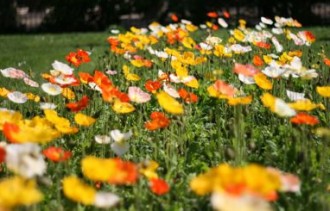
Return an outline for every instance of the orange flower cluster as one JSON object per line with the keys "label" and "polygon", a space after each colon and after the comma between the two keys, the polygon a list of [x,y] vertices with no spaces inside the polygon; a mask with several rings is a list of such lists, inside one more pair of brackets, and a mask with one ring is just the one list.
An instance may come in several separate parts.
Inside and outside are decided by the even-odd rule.
{"label": "orange flower cluster", "polygon": [[170,124],[170,120],[166,117],[164,113],[160,112],[152,112],[150,116],[151,120],[152,121],[149,121],[144,124],[145,128],[151,131],[156,130],[162,128],[166,128]]}
{"label": "orange flower cluster", "polygon": [[114,159],[115,162],[116,174],[113,174],[112,177],[109,178],[108,182],[111,184],[115,184],[119,185],[124,184],[135,184],[138,178],[138,169],[136,165],[136,164],[133,163],[128,161],[124,161],[118,158]]}
{"label": "orange flower cluster", "polygon": [[77,67],[78,67],[83,63],[87,63],[91,61],[90,57],[87,51],[81,50],[83,49],[79,49],[75,52],[71,52],[66,56],[66,60],[71,64],[72,64]]}

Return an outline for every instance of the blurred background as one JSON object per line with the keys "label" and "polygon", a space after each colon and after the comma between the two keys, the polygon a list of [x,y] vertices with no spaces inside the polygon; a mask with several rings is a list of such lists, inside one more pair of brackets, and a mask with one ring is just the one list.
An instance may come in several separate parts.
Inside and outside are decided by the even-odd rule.
{"label": "blurred background", "polygon": [[141,27],[146,26],[153,21],[157,21],[161,23],[166,23],[170,22],[170,14],[174,13],[180,18],[191,20],[196,24],[201,23],[208,19],[206,13],[210,11],[216,11],[220,13],[225,11],[229,12],[231,24],[235,24],[239,18],[245,19],[250,24],[258,23],[260,15],[272,18],[276,15],[286,17],[292,17],[300,21],[304,26],[317,25],[330,25],[330,0],[324,0],[229,0],[225,1],[219,0],[0,0],[0,34],[10,33],[62,32],[97,31],[105,30],[113,25],[120,25],[124,27],[135,26]]}

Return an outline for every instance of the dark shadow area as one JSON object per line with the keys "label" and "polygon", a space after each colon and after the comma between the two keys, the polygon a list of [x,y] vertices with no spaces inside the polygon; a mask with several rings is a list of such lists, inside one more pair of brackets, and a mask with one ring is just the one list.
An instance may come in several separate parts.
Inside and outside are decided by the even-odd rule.
{"label": "dark shadow area", "polygon": [[133,25],[138,27],[145,26],[154,20],[164,24],[171,22],[170,14],[176,14],[179,18],[191,20],[196,24],[204,22],[209,18],[205,14],[210,11],[215,11],[221,14],[226,10],[231,16],[229,20],[234,26],[239,18],[245,19],[251,24],[258,22],[260,16],[273,18],[275,16],[292,17],[300,21],[304,26],[317,25],[329,25],[330,21],[330,1],[306,0],[302,1],[298,0],[233,0],[229,1],[217,0],[208,1],[202,0],[97,0],[1,0],[0,5],[0,33],[35,32],[64,32],[99,31],[107,29],[111,25],[120,25],[124,27],[128,27]]}

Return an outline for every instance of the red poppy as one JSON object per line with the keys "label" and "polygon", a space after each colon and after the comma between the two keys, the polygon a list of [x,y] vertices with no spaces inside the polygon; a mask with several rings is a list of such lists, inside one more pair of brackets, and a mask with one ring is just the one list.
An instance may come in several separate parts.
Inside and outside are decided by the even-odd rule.
{"label": "red poppy", "polygon": [[154,178],[150,180],[150,187],[151,191],[157,195],[163,195],[169,192],[170,188],[166,181],[160,178]]}
{"label": "red poppy", "polygon": [[324,60],[324,64],[327,64],[325,65],[330,66],[330,59],[326,58],[324,58],[323,62]]}
{"label": "red poppy", "polygon": [[211,29],[215,31],[219,29],[219,26],[215,24],[213,24],[211,28],[213,28]]}
{"label": "red poppy", "polygon": [[304,32],[306,37],[308,41],[313,42],[317,39],[316,38],[314,34],[310,31],[306,31]]}
{"label": "red poppy", "polygon": [[116,174],[113,174],[111,178],[109,178],[108,182],[111,184],[119,184],[117,185],[126,184],[135,184],[138,178],[138,169],[136,165],[136,164],[133,163],[128,161],[124,161],[118,158],[118,159],[115,160],[116,164]]}
{"label": "red poppy", "polygon": [[229,12],[225,10],[224,12],[223,10],[223,16],[226,18],[230,18],[230,13]]}
{"label": "red poppy", "polygon": [[150,116],[151,120],[152,121],[149,121],[144,124],[145,128],[151,131],[156,130],[162,128],[166,128],[170,124],[170,120],[166,117],[164,113],[160,112],[152,112]]}
{"label": "red poppy", "polygon": [[258,41],[260,42],[256,42],[255,45],[259,47],[259,48],[270,49],[271,46],[272,45],[266,42]]}
{"label": "red poppy", "polygon": [[295,116],[290,119],[291,123],[296,124],[304,124],[313,126],[319,123],[319,121],[317,117],[301,112],[303,113],[299,113]]}
{"label": "red poppy", "polygon": [[17,142],[14,136],[13,136],[14,134],[19,132],[20,130],[19,126],[13,123],[11,123],[5,122],[3,125],[3,133],[6,138],[7,139],[11,142],[13,143],[17,143]]}
{"label": "red poppy", "polygon": [[208,17],[213,18],[217,18],[218,16],[217,12],[213,11],[214,12],[208,12],[207,15]]}
{"label": "red poppy", "polygon": [[6,153],[5,149],[1,147],[0,148],[0,163],[1,163],[5,161]]}
{"label": "red poppy", "polygon": [[172,13],[170,16],[171,20],[174,22],[178,22],[179,20],[178,16],[176,14]]}
{"label": "red poppy", "polygon": [[159,81],[155,81],[147,80],[145,84],[145,87],[147,91],[154,93],[159,89],[161,88],[161,83]]}
{"label": "red poppy", "polygon": [[71,52],[66,56],[66,60],[70,63],[77,67],[81,65],[83,63],[87,63],[91,61],[91,60],[87,51],[81,50],[83,49],[79,49],[75,52]]}
{"label": "red poppy", "polygon": [[256,55],[254,55],[253,60],[253,64],[256,66],[262,66],[264,63],[260,56]]}
{"label": "red poppy", "polygon": [[189,92],[186,90],[182,88],[178,90],[178,92],[181,98],[185,100],[186,103],[196,103],[198,100],[198,96],[193,93]]}
{"label": "red poppy", "polygon": [[81,100],[77,102],[73,102],[66,104],[66,107],[70,109],[73,112],[78,112],[86,108],[88,104],[89,100],[89,98],[85,95],[84,95]]}
{"label": "red poppy", "polygon": [[93,76],[94,83],[96,83],[101,89],[106,88],[112,87],[113,85],[111,80],[102,72],[98,70],[95,70],[94,77]]}
{"label": "red poppy", "polygon": [[68,160],[72,155],[73,154],[69,151],[66,151],[59,147],[48,147],[47,149],[43,150],[43,154],[46,155],[44,156],[54,162],[62,162]]}

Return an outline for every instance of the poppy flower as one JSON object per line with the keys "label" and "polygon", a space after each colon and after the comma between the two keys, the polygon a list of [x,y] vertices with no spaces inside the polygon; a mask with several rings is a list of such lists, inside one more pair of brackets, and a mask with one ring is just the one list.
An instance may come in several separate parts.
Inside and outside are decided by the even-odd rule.
{"label": "poppy flower", "polygon": [[96,119],[93,118],[89,116],[85,115],[81,113],[77,113],[74,117],[75,121],[78,125],[85,126],[87,127],[95,123]]}
{"label": "poppy flower", "polygon": [[0,70],[1,73],[4,77],[16,79],[21,79],[28,78],[28,75],[22,70],[21,70],[14,68],[10,67],[5,69]]}
{"label": "poppy flower", "polygon": [[81,65],[83,63],[87,63],[91,61],[90,57],[88,52],[81,49],[79,49],[75,52],[71,52],[66,56],[66,60],[70,63],[77,67]]}
{"label": "poppy flower", "polygon": [[169,192],[170,188],[166,181],[160,178],[154,178],[150,180],[150,187],[151,191],[157,195],[163,195]]}
{"label": "poppy flower", "polygon": [[111,175],[111,176],[108,180],[109,183],[112,184],[116,184],[120,185],[123,184],[127,184],[127,185],[136,183],[139,173],[138,175],[138,170],[137,165],[133,163],[128,161],[124,161],[118,158],[113,160],[115,161],[115,174]]}
{"label": "poppy flower", "polygon": [[70,109],[70,111],[74,112],[78,112],[86,108],[88,104],[89,100],[89,98],[85,95],[84,95],[81,100],[77,102],[73,102],[66,104],[66,107]]}
{"label": "poppy flower", "polygon": [[62,74],[67,75],[71,75],[73,74],[73,70],[75,70],[68,65],[64,63],[60,62],[56,60],[55,60],[52,64],[53,69],[60,72]]}
{"label": "poppy flower", "polygon": [[254,55],[253,60],[253,64],[256,66],[263,66],[264,63],[261,57],[257,55]]}
{"label": "poppy flower", "polygon": [[145,84],[145,86],[146,90],[152,93],[154,93],[159,89],[161,88],[161,83],[158,81],[147,80]]}
{"label": "poppy flower", "polygon": [[254,43],[257,47],[265,49],[270,49],[271,46],[272,45],[266,42],[258,41],[260,42],[256,42]]}
{"label": "poppy flower", "polygon": [[54,162],[60,162],[68,160],[72,155],[73,154],[69,151],[66,151],[59,147],[48,147],[47,149],[43,150],[43,154],[49,159]]}
{"label": "poppy flower", "polygon": [[196,103],[198,100],[198,96],[193,93],[189,92],[186,90],[182,88],[178,90],[178,92],[181,98],[184,99],[185,102],[188,103]]}
{"label": "poppy flower", "polygon": [[58,95],[62,93],[62,88],[58,85],[50,83],[44,83],[44,85],[43,83],[41,87],[42,89],[42,90],[48,94],[53,96]]}
{"label": "poppy flower", "polygon": [[123,114],[130,113],[134,111],[135,109],[135,107],[131,104],[127,102],[122,102],[121,100],[117,99],[115,99],[113,106],[112,104],[112,108],[116,113]]}
{"label": "poppy flower", "polygon": [[162,91],[156,94],[156,95],[159,105],[166,111],[170,113],[179,115],[184,113],[184,109],[182,105],[176,100],[168,94],[166,92]]}
{"label": "poppy flower", "polygon": [[178,22],[179,20],[178,16],[176,14],[172,13],[170,16],[171,20],[174,22]]}
{"label": "poppy flower", "polygon": [[249,64],[243,65],[245,64],[235,63],[233,71],[238,74],[242,74],[242,75],[251,77],[255,75],[259,72],[261,71],[253,66],[254,65]]}
{"label": "poppy flower", "polygon": [[323,59],[324,64],[327,64],[325,65],[330,66],[330,59],[326,58]]}
{"label": "poppy flower", "polygon": [[8,99],[13,102],[18,104],[22,104],[26,102],[28,99],[27,95],[23,93],[16,91],[12,92],[11,92],[7,94]]}
{"label": "poppy flower", "polygon": [[330,86],[326,86],[320,87],[319,85],[316,89],[317,93],[322,96],[325,97],[329,98],[330,96]]}
{"label": "poppy flower", "polygon": [[291,123],[296,124],[304,124],[313,126],[319,123],[319,121],[317,117],[310,115],[306,113],[298,113],[298,114],[290,119]]}
{"label": "poppy flower", "polygon": [[212,12],[208,12],[207,15],[208,17],[213,18],[217,18],[218,16],[217,12],[213,11]]}
{"label": "poppy flower", "polygon": [[166,117],[164,113],[160,112],[152,112],[150,116],[151,120],[151,121],[146,122],[144,125],[145,128],[151,131],[156,130],[161,128],[165,128],[169,126],[170,122],[170,120]]}
{"label": "poppy flower", "polygon": [[0,147],[0,163],[4,162],[6,157],[6,152],[4,148],[2,147]]}
{"label": "poppy flower", "polygon": [[225,10],[224,12],[223,10],[223,16],[228,19],[229,17],[230,19],[230,13],[229,12]]}

